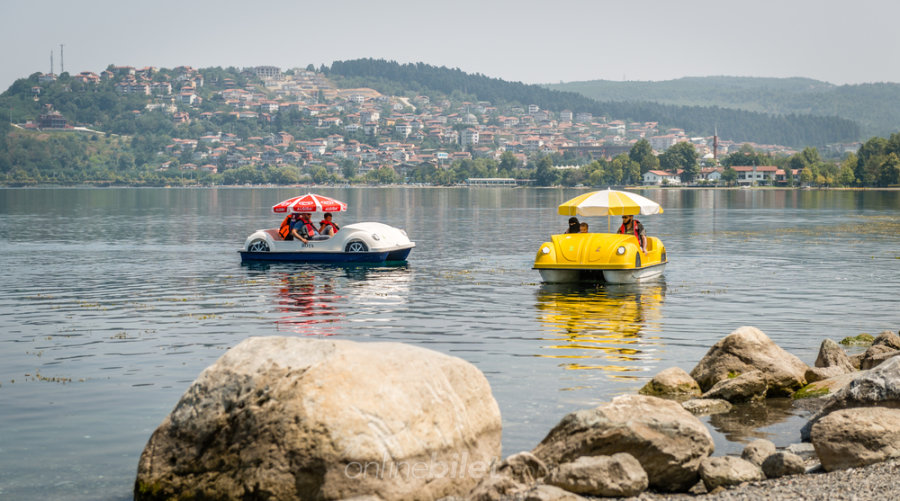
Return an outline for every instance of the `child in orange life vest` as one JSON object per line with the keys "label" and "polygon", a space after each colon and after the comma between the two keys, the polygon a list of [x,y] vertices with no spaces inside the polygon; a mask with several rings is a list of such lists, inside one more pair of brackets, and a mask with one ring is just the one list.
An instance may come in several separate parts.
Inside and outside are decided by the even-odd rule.
{"label": "child in orange life vest", "polygon": [[294,213],[286,216],[282,222],[279,228],[278,232],[282,239],[286,241],[293,240],[292,230],[293,224],[297,221],[298,214]]}
{"label": "child in orange life vest", "polygon": [[623,215],[622,220],[623,222],[618,231],[621,234],[633,234],[638,241],[641,248],[642,252],[646,253],[646,236],[644,228],[642,224],[630,215]]}
{"label": "child in orange life vest", "polygon": [[340,229],[337,224],[332,221],[332,213],[325,213],[323,217],[325,218],[320,222],[319,233],[326,236],[330,237],[334,235]]}

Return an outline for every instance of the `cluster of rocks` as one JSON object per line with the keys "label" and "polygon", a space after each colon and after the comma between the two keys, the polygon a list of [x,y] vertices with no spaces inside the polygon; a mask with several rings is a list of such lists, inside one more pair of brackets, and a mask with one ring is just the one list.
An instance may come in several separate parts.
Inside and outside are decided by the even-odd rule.
{"label": "cluster of rocks", "polygon": [[[858,356],[848,356],[836,342],[824,341],[814,367],[809,367],[754,327],[741,327],[715,344],[690,373],[674,367],[660,372],[636,395],[624,395],[593,409],[579,410],[564,417],[535,448],[500,459],[500,413],[486,380],[479,370],[463,360],[421,348],[393,343],[360,343],[289,338],[250,338],[231,350],[199,376],[149,441],[139,462],[135,499],[209,498],[222,499],[413,499],[528,500],[579,499],[583,496],[628,497],[645,492],[713,492],[734,486],[822,469],[828,471],[866,465],[900,456],[900,335],[884,331]],[[807,442],[780,451],[767,439],[750,442],[740,456],[715,456],[712,436],[696,415],[727,411],[732,405],[786,396],[816,398],[818,409],[801,432]]]}

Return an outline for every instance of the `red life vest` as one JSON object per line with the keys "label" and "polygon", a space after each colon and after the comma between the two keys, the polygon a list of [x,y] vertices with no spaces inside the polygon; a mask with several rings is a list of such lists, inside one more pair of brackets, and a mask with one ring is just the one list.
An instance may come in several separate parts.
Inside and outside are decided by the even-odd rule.
{"label": "red life vest", "polygon": [[320,226],[325,225],[330,225],[333,229],[333,233],[335,233],[339,231],[339,227],[334,223],[326,220],[322,220],[320,223]]}
{"label": "red life vest", "polygon": [[[638,220],[632,220],[632,226],[634,235],[643,251],[644,242],[639,233],[638,228]],[[618,233],[625,234],[625,225],[624,223],[619,227]]]}

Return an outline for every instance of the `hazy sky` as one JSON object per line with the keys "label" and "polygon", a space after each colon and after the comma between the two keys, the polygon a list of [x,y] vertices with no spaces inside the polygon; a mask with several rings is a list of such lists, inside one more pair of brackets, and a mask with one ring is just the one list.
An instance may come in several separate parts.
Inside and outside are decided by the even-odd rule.
{"label": "hazy sky", "polygon": [[900,2],[893,0],[753,0],[615,0],[517,0],[513,1],[471,0],[315,0],[195,0],[134,2],[129,0],[0,0],[0,92],[16,79],[49,70],[52,50],[56,73],[60,72],[60,44],[64,44],[64,69],[72,74],[82,71],[100,72],[110,64],[142,67],[275,65],[285,69],[365,57],[446,66],[505,80],[532,83],[590,80],[665,80],[688,76],[729,75],[733,76],[808,77],[837,84],[900,81],[900,28]]}

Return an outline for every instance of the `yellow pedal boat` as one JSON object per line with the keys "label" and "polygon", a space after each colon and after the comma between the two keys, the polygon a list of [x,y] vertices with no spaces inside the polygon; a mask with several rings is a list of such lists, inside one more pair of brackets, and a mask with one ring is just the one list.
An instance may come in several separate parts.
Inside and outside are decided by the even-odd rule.
{"label": "yellow pedal boat", "polygon": [[[537,252],[533,268],[539,271],[544,282],[569,282],[588,281],[614,283],[633,283],[660,277],[667,263],[667,254],[664,244],[656,237],[646,237],[646,249],[642,251],[638,239],[632,234],[606,233],[567,233],[552,235],[551,241],[542,243]],[[658,204],[634,193],[611,190],[585,193],[559,206],[559,215],[601,216],[653,214],[664,212]]]}

